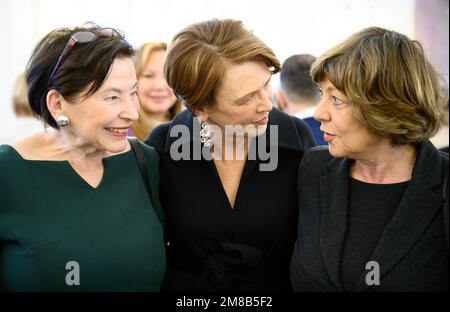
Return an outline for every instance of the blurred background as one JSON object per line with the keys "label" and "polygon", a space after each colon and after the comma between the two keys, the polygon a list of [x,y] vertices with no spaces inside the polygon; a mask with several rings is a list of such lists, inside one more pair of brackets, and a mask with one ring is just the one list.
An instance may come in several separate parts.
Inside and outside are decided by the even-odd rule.
{"label": "blurred background", "polygon": [[[25,68],[28,59],[35,44],[47,33],[54,28],[80,25],[87,21],[93,21],[104,27],[113,27],[121,29],[130,43],[136,47],[147,41],[164,41],[169,43],[176,33],[189,24],[212,18],[232,18],[239,19],[268,45],[273,49],[281,62],[293,54],[309,53],[318,56],[330,47],[358,30],[370,26],[378,26],[401,32],[422,43],[431,62],[448,83],[449,75],[449,0],[268,0],[230,0],[222,1],[200,0],[16,0],[12,1],[0,0],[0,20],[2,24],[0,31],[2,46],[0,52],[0,129],[5,129],[15,117],[12,108],[12,90],[15,79]],[[438,145],[448,145],[448,128],[439,140]],[[277,88],[278,82],[276,76],[272,87]]]}

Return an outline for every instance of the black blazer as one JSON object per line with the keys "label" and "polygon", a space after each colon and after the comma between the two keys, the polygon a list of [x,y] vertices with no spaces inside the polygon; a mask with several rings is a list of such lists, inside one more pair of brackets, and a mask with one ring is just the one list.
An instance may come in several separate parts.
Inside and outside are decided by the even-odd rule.
{"label": "black blazer", "polygon": [[[305,122],[273,109],[269,116],[269,125],[278,125],[278,165],[275,171],[260,171],[257,166],[265,161],[259,159],[246,161],[233,209],[229,203],[213,161],[209,160],[174,160],[170,155],[170,148],[181,142],[188,143],[191,149],[190,154],[200,133],[193,133],[193,114],[187,110],[181,113],[170,123],[155,128],[146,143],[155,147],[160,154],[160,197],[166,219],[167,237],[169,244],[167,248],[167,269],[164,290],[175,291],[205,291],[216,290],[249,291],[265,290],[276,291],[290,289],[289,264],[297,234],[297,198],[296,187],[298,166],[305,151],[316,144]],[[169,133],[181,125],[188,126],[191,136],[170,137]],[[269,127],[264,135],[268,138],[271,131]],[[267,138],[266,147],[270,145]]]}
{"label": "black blazer", "polygon": [[[362,273],[356,284],[355,291],[448,291],[448,246],[445,239],[443,209],[444,202],[443,187],[444,174],[448,174],[448,158],[444,158],[429,141],[418,147],[418,153],[411,180],[402,199],[398,209],[386,227],[371,258],[380,264],[380,286],[366,285],[365,276],[369,271]],[[299,170],[299,232],[291,264],[291,277],[294,291],[343,291],[339,272],[342,248],[346,237],[349,172],[351,160],[333,158],[326,149],[312,149],[304,158]]]}

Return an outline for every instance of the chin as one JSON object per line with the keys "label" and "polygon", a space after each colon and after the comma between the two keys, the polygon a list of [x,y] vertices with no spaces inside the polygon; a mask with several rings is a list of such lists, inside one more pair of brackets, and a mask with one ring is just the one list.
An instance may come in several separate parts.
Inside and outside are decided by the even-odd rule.
{"label": "chin", "polygon": [[337,158],[349,158],[349,154],[343,150],[335,147],[331,144],[328,144],[329,153],[334,157]]}
{"label": "chin", "polygon": [[111,153],[119,153],[125,151],[128,146],[127,140],[124,138],[123,140],[112,142],[108,142],[108,143],[104,145],[105,150],[106,150]]}
{"label": "chin", "polygon": [[155,104],[149,107],[143,109],[149,114],[162,114],[167,112],[173,105],[168,103],[166,104]]}
{"label": "chin", "polygon": [[267,124],[265,125],[258,125],[257,128],[257,136],[259,136],[265,133],[267,130],[268,125]]}
{"label": "chin", "polygon": [[257,127],[253,126],[248,129],[246,129],[249,137],[252,138],[259,136],[265,133],[267,129],[267,125],[258,125],[256,126]]}

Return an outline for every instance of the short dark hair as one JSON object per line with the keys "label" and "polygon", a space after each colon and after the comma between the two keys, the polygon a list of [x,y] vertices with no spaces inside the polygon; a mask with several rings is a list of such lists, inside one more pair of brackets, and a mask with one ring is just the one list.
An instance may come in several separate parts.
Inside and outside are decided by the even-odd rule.
{"label": "short dark hair", "polygon": [[[119,31],[112,29],[109,36],[103,35],[102,28],[96,25],[88,27],[64,28],[56,29],[47,34],[35,47],[27,65],[26,74],[28,89],[28,101],[33,111],[46,123],[54,128],[59,128],[49,111],[47,107],[46,99],[48,91],[53,89],[58,91],[64,98],[70,101],[80,97],[80,93],[90,85],[88,92],[81,97],[86,97],[96,92],[104,82],[116,57],[131,57],[135,54],[133,48]],[[54,76],[50,79],[51,74],[62,52],[72,35],[81,31],[90,31],[96,33],[97,37],[93,41],[75,45],[63,65],[59,67]]]}
{"label": "short dark hair", "polygon": [[311,65],[316,61],[316,57],[309,54],[302,54],[298,55],[292,55],[283,62],[280,74],[280,82],[282,90],[283,90],[288,98],[292,101],[298,102],[303,101],[318,101],[320,95],[318,86],[312,79],[310,75]]}

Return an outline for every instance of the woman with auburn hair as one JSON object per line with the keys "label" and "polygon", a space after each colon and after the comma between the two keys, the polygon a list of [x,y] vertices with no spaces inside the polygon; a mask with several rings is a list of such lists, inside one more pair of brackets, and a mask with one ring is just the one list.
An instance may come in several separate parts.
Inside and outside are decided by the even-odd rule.
{"label": "woman with auburn hair", "polygon": [[[279,71],[280,64],[272,50],[237,20],[210,20],[188,26],[174,37],[166,58],[165,72],[168,83],[188,109],[179,114],[171,123],[155,128],[146,143],[156,148],[160,154],[160,166],[161,174],[160,195],[167,223],[167,241],[168,267],[163,289],[173,291],[290,291],[289,265],[297,230],[297,214],[296,175],[299,162],[305,151],[316,144],[308,127],[303,121],[289,116],[272,107],[271,75]],[[263,155],[260,150],[269,151],[269,155]],[[258,145],[258,154],[252,153]]]}
{"label": "woman with auburn hair", "polygon": [[293,290],[301,291],[448,291],[448,154],[439,152],[428,139],[436,133],[444,119],[446,95],[441,92],[439,77],[426,58],[420,44],[397,32],[375,27],[371,27],[358,32],[325,53],[312,65],[311,76],[320,86],[322,97],[314,116],[322,123],[321,129],[328,144],[327,148],[314,149],[304,157],[299,170],[299,231],[291,266]]}
{"label": "woman with auburn hair", "polygon": [[160,42],[147,42],[138,49],[135,59],[136,74],[138,78],[138,95],[140,104],[139,115],[139,119],[134,122],[130,130],[129,135],[135,136],[142,141],[146,139],[154,127],[162,123],[170,121],[183,109],[182,105],[177,99],[172,90],[167,84],[163,73],[164,59],[167,48],[166,43]]}

